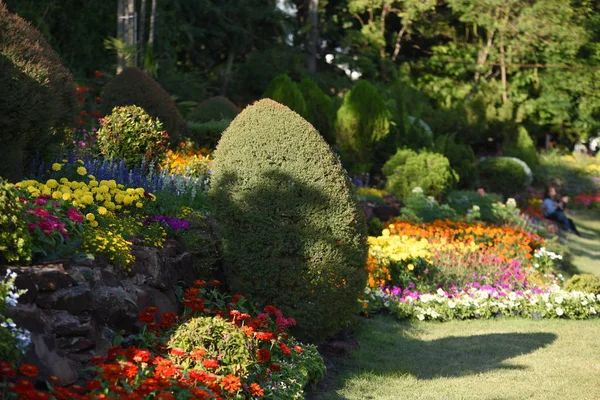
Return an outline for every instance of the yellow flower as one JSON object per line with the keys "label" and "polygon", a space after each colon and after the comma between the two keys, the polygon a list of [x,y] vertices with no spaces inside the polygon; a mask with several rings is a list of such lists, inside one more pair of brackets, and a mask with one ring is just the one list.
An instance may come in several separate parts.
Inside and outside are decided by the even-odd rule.
{"label": "yellow flower", "polygon": [[136,205],[137,208],[141,208],[143,207],[143,203],[139,202],[137,202]]}
{"label": "yellow flower", "polygon": [[90,194],[85,194],[81,199],[82,202],[89,205],[90,204],[92,204],[94,200],[92,195]]}
{"label": "yellow flower", "polygon": [[50,188],[56,188],[58,186],[58,182],[54,179],[50,179],[46,182],[46,186],[48,186]]}
{"label": "yellow flower", "polygon": [[88,178],[91,180],[95,180],[96,179],[95,176],[90,174],[89,176],[88,174]]}
{"label": "yellow flower", "polygon": [[98,181],[94,180],[91,180],[88,185],[90,187],[94,187],[98,186]]}
{"label": "yellow flower", "polygon": [[71,199],[71,194],[69,193],[63,193],[62,198],[65,201],[67,201]]}
{"label": "yellow flower", "polygon": [[411,262],[407,267],[409,271],[415,270],[414,269],[415,267],[414,266]]}
{"label": "yellow flower", "polygon": [[69,182],[69,180],[67,178],[63,177],[59,179],[60,183],[64,184]]}
{"label": "yellow flower", "polygon": [[56,199],[62,198],[62,193],[60,191],[56,191],[52,193],[52,196],[55,200]]}
{"label": "yellow flower", "polygon": [[105,215],[107,213],[107,209],[104,207],[100,206],[99,208],[98,206],[98,213],[101,215]]}
{"label": "yellow flower", "polygon": [[52,166],[52,170],[56,171],[60,171],[62,167],[63,166],[59,163],[53,163]]}
{"label": "yellow flower", "polygon": [[80,159],[76,161],[78,162],[78,163],[82,165],[84,164],[84,161]]}
{"label": "yellow flower", "polygon": [[89,222],[95,221],[95,215],[92,213],[88,213],[87,215],[86,213],[86,217],[85,215],[86,220],[91,221]]}
{"label": "yellow flower", "polygon": [[87,174],[87,172],[86,168],[81,166],[82,167],[78,167],[76,171],[77,171],[78,174],[83,176]]}
{"label": "yellow flower", "polygon": [[96,200],[99,201],[104,201],[105,199],[103,195],[99,193],[97,194],[96,195]]}
{"label": "yellow flower", "polygon": [[95,220],[94,220],[90,222],[90,226],[94,227],[94,228],[98,226],[98,222]]}

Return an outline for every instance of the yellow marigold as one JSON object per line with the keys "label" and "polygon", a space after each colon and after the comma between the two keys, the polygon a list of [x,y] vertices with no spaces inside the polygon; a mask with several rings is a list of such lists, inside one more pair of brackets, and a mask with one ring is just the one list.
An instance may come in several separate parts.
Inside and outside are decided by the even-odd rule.
{"label": "yellow marigold", "polygon": [[90,226],[94,228],[98,226],[98,222],[95,220],[94,220],[90,222]]}
{"label": "yellow marigold", "polygon": [[137,208],[141,208],[143,207],[143,203],[139,202],[137,202],[136,205]]}
{"label": "yellow marigold", "polygon": [[62,193],[60,191],[56,191],[52,193],[52,196],[55,200],[56,199],[62,198]]}
{"label": "yellow marigold", "polygon": [[53,163],[52,166],[52,170],[56,171],[60,171],[62,167],[62,164],[58,163]]}
{"label": "yellow marigold", "polygon": [[88,213],[87,215],[86,213],[86,217],[85,215],[86,220],[91,221],[89,222],[95,221],[95,215],[92,213]]}
{"label": "yellow marigold", "polygon": [[76,171],[77,171],[78,174],[83,176],[87,174],[87,171],[85,167],[81,166],[79,167],[78,167]]}
{"label": "yellow marigold", "polygon": [[107,208],[106,208],[102,206],[101,206],[99,207],[98,208],[98,213],[101,215],[105,215],[107,212]]}
{"label": "yellow marigold", "polygon": [[52,189],[57,187],[58,186],[58,182],[54,179],[49,179],[48,181],[47,179],[46,186],[47,186]]}
{"label": "yellow marigold", "polygon": [[71,194],[67,192],[65,193],[63,193],[62,198],[65,201],[67,201],[71,199]]}

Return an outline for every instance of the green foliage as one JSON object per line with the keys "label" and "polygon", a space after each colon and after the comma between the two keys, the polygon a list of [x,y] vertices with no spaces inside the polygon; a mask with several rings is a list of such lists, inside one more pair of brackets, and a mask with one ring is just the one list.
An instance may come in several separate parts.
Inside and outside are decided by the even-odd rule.
{"label": "green foliage", "polygon": [[285,105],[299,114],[304,117],[308,117],[307,105],[303,96],[302,92],[296,83],[292,81],[290,77],[286,74],[280,74],[273,79],[269,84],[262,98],[268,98]]}
{"label": "green foliage", "polygon": [[401,219],[417,223],[430,222],[438,220],[444,220],[448,219],[453,220],[457,220],[458,216],[455,210],[446,204],[440,205],[435,199],[425,196],[423,192],[410,192],[404,199],[404,206],[401,211]]}
{"label": "green foliage", "polygon": [[[205,350],[205,359],[214,359],[219,360],[219,367],[214,371],[219,374],[227,374],[244,375],[255,361],[255,355],[249,350],[256,346],[256,339],[248,337],[242,330],[233,323],[221,317],[196,317],[179,326],[170,337],[168,344],[169,348],[183,349],[187,353],[197,350]],[[184,368],[189,369],[204,369],[202,361],[189,357]]]}
{"label": "green foliage", "polygon": [[200,279],[209,280],[216,278],[215,269],[220,258],[218,250],[218,242],[213,231],[213,228],[205,217],[198,212],[188,208],[185,213],[179,216],[190,223],[190,228],[179,232],[178,237],[185,248],[193,257],[193,265],[196,278]]}
{"label": "green foliage", "polygon": [[493,213],[493,205],[501,201],[501,197],[496,194],[492,193],[481,194],[475,191],[462,190],[460,191],[453,191],[448,195],[447,200],[448,205],[454,209],[459,214],[465,216],[470,212],[472,212],[474,205],[478,208],[481,220],[487,222],[492,222],[494,218]]}
{"label": "green foliage", "polygon": [[305,100],[307,108],[307,118],[325,139],[329,144],[335,144],[335,139],[333,130],[333,126],[335,118],[334,106],[331,98],[323,92],[315,82],[309,78],[305,78],[301,82],[299,86]]}
{"label": "green foliage", "polygon": [[193,122],[188,125],[187,133],[186,136],[193,142],[196,147],[214,148],[221,137],[222,133],[227,129],[232,120],[218,120],[220,121],[198,122]]}
{"label": "green foliage", "polygon": [[480,161],[478,165],[479,183],[486,191],[501,194],[507,197],[526,189],[528,185],[528,178],[526,170],[519,162],[512,158],[506,157],[491,157]]}
{"label": "green foliage", "polygon": [[600,294],[600,277],[590,274],[580,274],[575,275],[567,281],[566,281],[564,285],[564,289],[570,291],[580,291],[585,293],[589,293]]}
{"label": "green foliage", "polygon": [[36,29],[15,14],[9,13],[5,5],[0,2],[0,140],[2,144],[0,151],[0,175],[13,181],[22,177],[29,158],[37,152],[47,155],[64,139],[65,129],[73,122],[77,104],[72,74],[63,66],[59,57]]}
{"label": "green foliage", "polygon": [[539,160],[535,144],[527,131],[523,126],[519,126],[517,130],[516,138],[512,138],[504,145],[504,155],[521,159],[532,169],[533,169],[539,165]]}
{"label": "green foliage", "polygon": [[97,133],[98,148],[107,158],[117,158],[124,161],[131,168],[140,164],[143,158],[159,165],[166,156],[166,142],[167,136],[162,127],[162,123],[148,115],[142,107],[134,106],[115,107],[110,114],[104,118]]}
{"label": "green foliage", "polygon": [[374,151],[376,146],[389,132],[390,127],[389,114],[384,100],[378,92],[377,88],[367,81],[359,81],[344,97],[343,103],[337,112],[336,127],[336,138],[344,164],[350,166],[357,172],[366,172],[370,170]]}
{"label": "green foliage", "polygon": [[358,296],[366,285],[366,244],[364,219],[355,202],[348,177],[335,155],[315,129],[298,115],[286,107],[270,100],[263,100],[244,110],[232,123],[222,138],[215,152],[215,160],[209,195],[221,239],[227,280],[233,290],[247,295],[263,304],[271,303],[297,319],[299,334],[305,339],[320,341],[337,332],[355,313]]}
{"label": "green foliage", "polygon": [[164,128],[172,139],[176,139],[185,132],[185,123],[180,114],[174,101],[166,91],[146,73],[138,68],[134,67],[125,69],[105,86],[102,96],[103,101],[102,105],[104,113],[110,113],[113,108],[119,106],[128,106],[135,105],[141,107],[151,116],[158,119],[162,124]]}
{"label": "green foliage", "polygon": [[455,135],[442,135],[436,138],[434,146],[434,151],[444,155],[449,161],[451,166],[457,173],[460,179],[459,182],[459,186],[463,188],[469,188],[474,186],[477,181],[476,157],[471,146],[457,143],[455,140]]}
{"label": "green foliage", "polygon": [[230,100],[223,96],[215,96],[200,103],[197,108],[187,115],[186,120],[194,122],[204,122],[228,120],[233,120],[239,112],[239,109]]}
{"label": "green foliage", "polygon": [[414,188],[421,188],[425,195],[439,198],[449,191],[459,179],[457,175],[451,167],[447,158],[440,154],[424,151],[417,153],[408,149],[401,149],[387,161],[382,169],[383,174],[386,176],[386,189],[399,198],[404,199]]}
{"label": "green foliage", "polygon": [[31,249],[30,236],[28,231],[26,222],[21,215],[23,208],[14,191],[13,186],[0,177],[0,263],[27,263],[31,258]]}

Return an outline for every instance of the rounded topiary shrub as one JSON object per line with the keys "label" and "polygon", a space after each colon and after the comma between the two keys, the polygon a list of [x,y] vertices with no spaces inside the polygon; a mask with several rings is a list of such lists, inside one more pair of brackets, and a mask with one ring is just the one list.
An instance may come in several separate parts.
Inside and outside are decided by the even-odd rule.
{"label": "rounded topiary shrub", "polygon": [[579,275],[575,275],[567,281],[566,281],[564,285],[564,289],[570,291],[580,291],[585,293],[589,293],[600,294],[600,277],[590,274],[581,274]]}
{"label": "rounded topiary shrub", "polygon": [[237,326],[224,318],[216,317],[196,317],[179,326],[169,339],[168,345],[170,349],[180,349],[188,353],[196,351],[203,356],[189,357],[185,358],[190,369],[206,369],[203,365],[203,360],[219,360],[219,366],[215,369],[211,368],[209,372],[215,372],[219,374],[228,374],[243,375],[255,361],[254,349],[257,345],[255,338],[249,337]]}
{"label": "rounded topiary shrub", "polygon": [[300,84],[300,89],[306,102],[307,110],[307,118],[325,139],[328,143],[333,144],[335,140],[333,132],[333,125],[335,117],[334,112],[334,107],[332,99],[322,91],[316,83],[309,78],[305,78]]}
{"label": "rounded topiary shrub", "polygon": [[179,112],[175,102],[169,94],[156,82],[146,73],[136,67],[131,67],[125,69],[105,86],[102,96],[102,104],[103,110],[107,115],[115,106],[126,106],[135,105],[144,109],[147,113],[161,122],[164,128],[172,139],[176,139],[185,132],[186,128],[185,122]]}
{"label": "rounded topiary shrub", "polygon": [[297,333],[304,340],[320,341],[337,332],[356,312],[357,299],[366,285],[366,244],[364,219],[353,196],[350,182],[338,159],[312,125],[290,109],[271,100],[265,99],[246,109],[235,119],[223,135],[214,154],[215,158],[209,195],[221,239],[227,279],[232,290],[245,294],[263,304],[273,304],[298,320]]}
{"label": "rounded topiary shrub", "polygon": [[266,91],[263,95],[263,98],[268,98],[285,105],[302,116],[307,118],[307,105],[300,89],[296,83],[286,74],[280,74],[273,79],[269,84]]}
{"label": "rounded topiary shrub", "polygon": [[460,179],[459,186],[463,188],[473,188],[477,182],[477,177],[476,158],[472,148],[469,145],[457,143],[454,135],[441,135],[435,140],[434,151],[444,155],[449,161],[451,166],[456,172]]}
{"label": "rounded topiary shrub", "polygon": [[388,111],[384,100],[380,95],[376,87],[367,81],[359,81],[344,97],[343,104],[337,112],[336,127],[336,141],[339,147],[343,163],[357,172],[368,172],[371,166],[375,145],[389,133],[390,124]]}
{"label": "rounded topiary shrub", "polygon": [[224,96],[216,96],[201,102],[196,109],[195,109],[187,115],[187,120],[193,122],[207,122],[212,121],[233,120],[239,112],[237,106]]}
{"label": "rounded topiary shrub", "polygon": [[168,134],[163,130],[161,122],[153,118],[145,112],[143,108],[136,106],[126,106],[124,107],[115,107],[109,115],[102,119],[100,128],[97,133],[97,141],[99,150],[108,158],[114,158],[125,161],[128,167],[132,168],[139,165],[144,157],[148,162],[154,161],[157,166],[163,161],[166,155]]}
{"label": "rounded topiary shrub", "polygon": [[532,180],[531,171],[525,163],[518,159],[510,157],[493,157],[484,159],[478,163],[479,186],[484,188],[486,191],[501,194],[507,197],[526,189]]}
{"label": "rounded topiary shrub", "polygon": [[0,176],[0,265],[6,262],[11,263],[27,263],[31,258],[30,236],[28,230],[27,225],[22,215],[22,206],[15,193],[12,185],[4,180]]}
{"label": "rounded topiary shrub", "polygon": [[382,169],[383,174],[386,176],[386,189],[399,198],[404,198],[416,188],[420,187],[425,195],[439,198],[452,188],[454,184],[458,181],[459,177],[451,167],[447,158],[440,154],[424,151],[417,153],[412,150],[406,149],[401,149],[387,161]]}
{"label": "rounded topiary shrub", "polygon": [[220,120],[222,121],[195,122],[189,123],[186,135],[193,143],[197,148],[202,147],[211,149],[215,147],[222,134],[230,124],[232,120]]}
{"label": "rounded topiary shrub", "polygon": [[9,13],[5,5],[0,0],[0,139],[2,143],[0,150],[0,175],[11,180],[17,180],[22,177],[29,158],[38,152],[49,154],[54,147],[63,141],[65,129],[73,122],[77,108],[76,92],[71,73],[63,66],[59,57],[38,31],[17,15]]}
{"label": "rounded topiary shrub", "polygon": [[505,156],[514,157],[524,161],[532,170],[539,165],[539,157],[534,143],[531,137],[527,131],[523,126],[519,126],[514,138],[512,138],[505,144],[503,152]]}

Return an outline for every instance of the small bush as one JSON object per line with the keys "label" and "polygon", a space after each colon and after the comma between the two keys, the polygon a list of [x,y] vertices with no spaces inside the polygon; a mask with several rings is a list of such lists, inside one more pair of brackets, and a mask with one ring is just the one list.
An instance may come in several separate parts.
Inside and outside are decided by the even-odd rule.
{"label": "small bush", "polygon": [[334,120],[335,118],[333,100],[322,91],[316,83],[309,78],[305,78],[299,85],[306,103],[307,109],[307,118],[325,139],[329,144],[334,144],[335,140],[333,129]]}
{"label": "small bush", "polygon": [[106,157],[123,160],[131,168],[140,164],[144,157],[148,162],[153,161],[158,165],[166,157],[166,143],[167,135],[159,121],[149,116],[140,106],[127,106],[125,107],[115,107],[110,115],[106,116],[102,121],[101,126],[97,133],[98,148]]}
{"label": "small bush", "polygon": [[239,112],[239,109],[230,100],[223,96],[216,96],[201,102],[191,113],[187,115],[186,120],[194,122],[207,122],[212,121],[233,120]]}
{"label": "small bush", "polygon": [[478,206],[482,221],[490,222],[494,220],[493,211],[493,205],[501,201],[501,197],[492,193],[488,193],[483,195],[475,191],[463,190],[465,191],[453,191],[448,195],[447,200],[448,205],[454,209],[459,214],[465,216],[472,210],[474,206]]}
{"label": "small bush", "polygon": [[458,216],[455,210],[446,204],[440,205],[435,199],[427,197],[421,192],[412,192],[407,195],[404,200],[405,205],[401,211],[401,219],[415,223],[432,222],[438,220],[458,220]]}
{"label": "small bush", "polygon": [[451,166],[457,173],[460,179],[459,182],[459,186],[463,188],[471,188],[477,183],[477,177],[476,158],[471,146],[456,143],[454,135],[441,135],[436,140],[434,146],[434,151],[444,155],[449,161]]}
{"label": "small bush", "polygon": [[245,294],[263,304],[273,304],[297,319],[299,332],[304,339],[320,341],[337,332],[355,313],[358,297],[366,285],[365,263],[367,250],[364,219],[354,200],[350,182],[338,159],[315,129],[297,114],[281,104],[266,99],[246,108],[232,123],[222,137],[216,149],[209,195],[221,240],[227,280],[233,291]]}
{"label": "small bush", "polygon": [[367,81],[359,81],[344,97],[343,103],[337,113],[336,126],[336,140],[340,150],[342,161],[355,172],[368,172],[371,167],[373,155],[376,144],[382,140],[389,132],[390,126],[388,111],[384,100],[380,95],[376,87]]}
{"label": "small bush", "polygon": [[193,143],[197,147],[214,148],[220,139],[222,134],[227,128],[231,122],[230,120],[219,120],[221,121],[197,122],[193,122],[188,125],[187,136]]}
{"label": "small bush", "polygon": [[0,2],[0,140],[2,144],[0,151],[0,174],[7,179],[15,181],[22,177],[29,158],[39,152],[47,155],[63,141],[65,130],[73,122],[77,108],[76,92],[71,73],[63,66],[59,57],[43,37],[40,32],[18,16],[9,12],[4,3]]}
{"label": "small bush", "polygon": [[583,274],[579,275],[575,275],[567,281],[565,282],[564,289],[570,291],[580,291],[585,293],[589,293],[600,294],[600,277],[590,274]]}
{"label": "small bush", "polygon": [[151,116],[159,120],[171,138],[175,140],[185,132],[186,126],[185,122],[182,118],[172,97],[156,82],[147,74],[136,67],[132,67],[125,69],[105,86],[102,97],[103,101],[103,110],[107,115],[115,106],[128,106],[135,105],[141,107]]}
{"label": "small bush", "polygon": [[527,131],[523,126],[519,126],[515,137],[510,139],[505,145],[503,151],[505,156],[514,157],[524,161],[532,170],[539,165],[539,159],[535,145],[531,137]]}
{"label": "small bush", "polygon": [[508,157],[494,157],[482,160],[478,165],[479,181],[479,185],[489,192],[501,194],[507,197],[526,189],[531,182],[531,178],[528,175],[528,168],[526,164],[520,160]]}
{"label": "small bush", "polygon": [[27,263],[31,258],[31,248],[30,237],[25,219],[22,217],[23,208],[16,195],[11,184],[5,181],[0,176],[0,265],[6,262],[11,263]]}
{"label": "small bush", "polygon": [[307,118],[307,105],[300,89],[296,83],[292,81],[290,77],[286,74],[282,74],[275,77],[269,84],[266,91],[263,96],[264,98],[268,98],[285,105],[302,116]]}
{"label": "small bush", "polygon": [[406,149],[401,149],[387,161],[382,170],[387,179],[385,188],[399,198],[404,198],[414,189],[418,187],[422,189],[423,193],[428,196],[432,196],[439,198],[447,192],[458,180],[458,176],[450,166],[448,159],[440,154],[423,151],[419,153]]}

